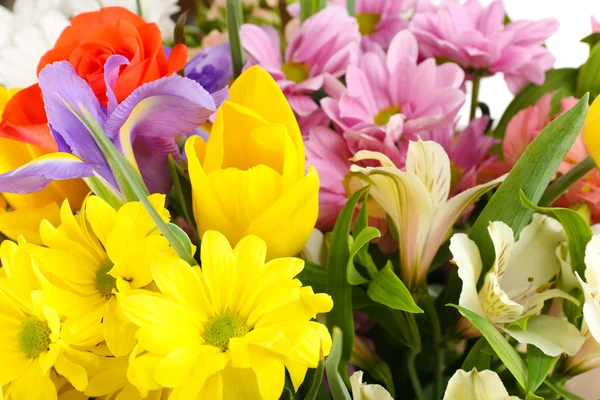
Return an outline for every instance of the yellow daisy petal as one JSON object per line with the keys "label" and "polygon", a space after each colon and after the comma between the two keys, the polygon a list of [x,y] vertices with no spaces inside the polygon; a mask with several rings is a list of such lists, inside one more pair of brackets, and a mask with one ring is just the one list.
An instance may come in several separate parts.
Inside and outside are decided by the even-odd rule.
{"label": "yellow daisy petal", "polygon": [[203,275],[211,296],[211,300],[216,314],[223,312],[230,305],[232,298],[236,280],[237,264],[233,251],[225,236],[218,232],[214,231],[207,231],[202,238],[201,257],[202,261]]}

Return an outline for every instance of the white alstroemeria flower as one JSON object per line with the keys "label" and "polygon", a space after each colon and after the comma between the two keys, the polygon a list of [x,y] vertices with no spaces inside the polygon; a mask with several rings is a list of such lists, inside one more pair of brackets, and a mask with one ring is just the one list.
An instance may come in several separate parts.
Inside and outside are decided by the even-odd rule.
{"label": "white alstroemeria flower", "polygon": [[[400,171],[389,158],[379,152],[361,151],[356,154],[353,161],[370,160],[378,160],[382,166],[377,168],[353,165],[350,170],[360,181],[360,186],[371,185],[370,195],[374,201],[384,211],[379,216],[383,217],[387,214],[395,226],[399,238],[401,277],[410,290],[419,289],[425,279],[433,258],[449,234],[454,224],[470,205],[482,195],[500,183],[504,177],[492,181],[469,189],[449,199],[451,179],[451,170],[449,158],[443,148],[434,141],[420,141],[410,142],[406,162],[406,171]],[[369,213],[377,212],[370,206]],[[356,183],[352,180],[351,187]]]}
{"label": "white alstroemeria flower", "polygon": [[392,396],[389,393],[385,388],[380,385],[376,384],[367,384],[362,382],[363,375],[363,371],[356,371],[350,378],[353,400],[393,400]]}
{"label": "white alstroemeria flower", "polygon": [[[171,17],[176,13],[180,11],[178,4],[178,0],[141,0],[142,17],[148,22],[156,22],[162,33],[164,39],[168,39],[172,38],[175,24]],[[73,15],[83,12],[97,10],[102,7],[119,6],[126,8],[133,12],[137,12],[137,4],[136,0],[63,0],[66,5],[66,9]]]}
{"label": "white alstroemeria flower", "polygon": [[17,0],[12,11],[0,6],[0,85],[10,88],[23,88],[34,84],[37,80],[37,67],[40,59],[46,52],[52,48],[56,40],[62,31],[68,24],[68,19],[60,12],[60,0],[46,0],[42,1],[30,0]]}
{"label": "white alstroemeria flower", "polygon": [[462,370],[457,370],[448,383],[443,400],[464,400],[468,399],[487,400],[519,400],[519,397],[509,395],[500,378],[496,372],[490,370],[486,370],[479,372],[475,369],[469,372]]}
{"label": "white alstroemeria flower", "polygon": [[534,214],[532,222],[522,230],[519,240],[515,242],[512,229],[502,222],[491,222],[488,230],[494,245],[495,259],[493,267],[485,276],[483,287],[477,292],[477,285],[482,269],[482,262],[478,246],[464,234],[455,234],[451,240],[450,249],[458,269],[458,274],[464,283],[458,304],[488,319],[521,343],[533,344],[549,355],[556,356],[564,352],[570,355],[575,354],[582,346],[584,339],[576,328],[566,320],[548,315],[539,315],[546,300],[557,297],[565,298],[574,302],[578,301],[561,290],[552,287],[554,279],[561,271],[561,263],[557,255],[557,249],[567,241],[567,237],[560,223],[552,218],[539,214]]}
{"label": "white alstroemeria flower", "polygon": [[586,269],[585,272],[586,283],[578,276],[579,281],[582,287],[585,297],[585,303],[583,309],[583,314],[584,320],[592,336],[600,343],[600,235],[594,235],[586,247],[585,260]]}

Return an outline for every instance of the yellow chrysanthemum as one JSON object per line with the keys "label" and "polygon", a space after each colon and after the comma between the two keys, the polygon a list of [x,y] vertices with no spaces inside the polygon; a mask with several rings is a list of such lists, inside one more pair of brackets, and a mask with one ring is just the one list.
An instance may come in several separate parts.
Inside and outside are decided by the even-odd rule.
{"label": "yellow chrysanthemum", "polygon": [[[255,236],[246,236],[232,249],[225,236],[215,231],[207,231],[202,238],[201,254],[202,268],[189,266],[179,258],[164,256],[152,263],[152,276],[162,295],[150,292],[132,292],[123,299],[122,310],[140,328],[136,335],[139,343],[131,358],[128,377],[142,392],[163,387],[173,388],[170,399],[278,399],[283,391],[286,367],[296,390],[302,382],[308,368],[316,368],[321,350],[328,355],[332,340],[324,325],[310,320],[318,313],[328,312],[334,306],[328,294],[314,294],[310,287],[303,287],[300,281],[294,278],[303,268],[304,262],[297,258],[280,258],[265,263],[267,247],[264,241]],[[136,350],[146,352],[136,357]]]}
{"label": "yellow chrysanthemum", "polygon": [[[152,282],[150,267],[152,259],[161,253],[175,254],[168,242],[160,233],[151,217],[140,202],[127,203],[117,211],[99,197],[92,196],[87,199],[81,215],[74,216],[67,201],[63,203],[61,210],[61,226],[55,227],[46,220],[40,226],[41,240],[46,247],[31,245],[26,246],[46,277],[44,299],[66,317],[64,324],[64,334],[89,346],[95,345],[105,340],[110,352],[116,356],[127,356],[135,344],[135,326],[126,320],[120,310],[118,294],[146,286]],[[170,214],[164,208],[165,195],[150,195],[149,200],[166,222]]]}
{"label": "yellow chrysanthemum", "polygon": [[41,274],[23,247],[9,241],[4,241],[0,248],[0,256],[6,277],[0,279],[0,387],[4,386],[4,397],[15,399],[45,399],[56,398],[57,390],[50,377],[51,369],[68,380],[78,390],[84,390],[88,383],[85,366],[92,366],[98,363],[98,357],[93,354],[77,350],[71,346],[79,344],[68,341],[62,334],[60,317],[57,311],[44,302],[39,279]]}

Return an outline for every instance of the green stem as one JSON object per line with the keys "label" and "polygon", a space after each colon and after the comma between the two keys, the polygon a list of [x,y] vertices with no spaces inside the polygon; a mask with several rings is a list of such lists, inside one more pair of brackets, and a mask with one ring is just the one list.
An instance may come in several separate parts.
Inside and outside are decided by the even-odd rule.
{"label": "green stem", "polygon": [[300,19],[302,23],[312,15],[312,7],[313,3],[312,0],[301,0],[300,3],[300,8],[301,6],[300,13]]}
{"label": "green stem", "polygon": [[407,367],[410,379],[413,389],[415,393],[415,398],[418,400],[424,400],[425,398],[424,394],[418,375],[415,364],[415,360],[418,353],[411,351],[408,356],[407,363]]}
{"label": "green stem", "polygon": [[141,5],[141,0],[136,0],[136,5],[137,13],[142,19],[143,17],[143,13]]}
{"label": "green stem", "polygon": [[481,76],[475,71],[472,75],[472,91],[470,111],[470,120],[473,120],[475,117],[478,104],[478,100],[480,85]]}
{"label": "green stem", "polygon": [[588,156],[550,185],[544,193],[538,204],[539,206],[544,207],[550,206],[553,203],[570,187],[594,168],[597,166],[590,154]]}
{"label": "green stem", "polygon": [[240,35],[240,27],[243,22],[243,14],[240,0],[227,0],[226,7],[228,33],[229,35],[230,49],[232,58],[234,75],[237,78],[241,73],[245,62]]}
{"label": "green stem", "polygon": [[443,380],[444,350],[442,340],[440,320],[430,295],[426,291],[423,302],[424,310],[427,314],[431,324],[435,348],[435,357],[436,361],[434,373],[434,398],[441,398],[443,389]]}
{"label": "green stem", "polygon": [[351,16],[355,16],[356,8],[356,1],[354,0],[347,0],[347,10],[349,15]]}

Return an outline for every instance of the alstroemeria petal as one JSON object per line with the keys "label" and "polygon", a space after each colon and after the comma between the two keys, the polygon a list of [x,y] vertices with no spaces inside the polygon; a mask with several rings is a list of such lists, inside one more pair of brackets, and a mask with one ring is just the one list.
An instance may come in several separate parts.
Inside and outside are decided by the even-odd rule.
{"label": "alstroemeria petal", "polygon": [[12,171],[0,175],[0,192],[4,192],[20,194],[24,194],[36,192],[42,190],[54,180],[62,180],[88,177],[92,176],[99,168],[98,166],[86,163],[80,159],[68,153],[52,153],[40,157]]}
{"label": "alstroemeria petal", "polygon": [[521,343],[533,344],[546,354],[554,357],[564,353],[571,355],[576,354],[584,343],[585,339],[581,334],[578,329],[567,321],[556,317],[545,315],[532,316],[528,321],[526,331],[516,326],[509,328],[505,326],[504,329],[507,333]]}
{"label": "alstroemeria petal", "polygon": [[39,82],[44,98],[49,124],[56,134],[60,135],[66,144],[70,147],[73,154],[88,163],[100,166],[98,173],[112,185],[118,187],[102,153],[87,128],[70,109],[68,105],[80,111],[84,108],[99,125],[103,128],[106,117],[94,93],[86,81],[79,77],[71,64],[65,61],[61,61],[47,66],[42,70],[39,76]]}
{"label": "alstroemeria petal", "polygon": [[115,109],[110,115],[106,124],[106,134],[116,142],[117,146],[130,161],[136,165],[132,145],[138,135],[149,137],[159,137],[172,138],[189,132],[200,126],[216,109],[213,97],[196,82],[189,79],[177,76],[169,76],[143,85],[138,88],[120,104]]}
{"label": "alstroemeria petal", "polygon": [[483,400],[500,400],[498,399],[509,400],[518,399],[518,397],[509,395],[500,378],[495,371],[487,370],[479,372],[474,369],[469,372],[462,370],[457,370],[448,383],[443,400],[450,400],[474,399]]}
{"label": "alstroemeria petal", "polygon": [[406,172],[416,174],[429,191],[434,209],[436,209],[448,199],[450,188],[451,179],[450,168],[450,161],[447,154],[442,147],[437,142],[420,140],[417,142],[410,142],[408,149],[406,164]]}
{"label": "alstroemeria petal", "polygon": [[467,235],[459,233],[454,235],[451,239],[450,244],[450,249],[454,261],[458,268],[458,274],[463,283],[462,290],[459,301],[459,305],[483,316],[483,312],[479,298],[477,289],[477,285],[482,269],[482,262],[479,250],[475,242],[469,239]]}

